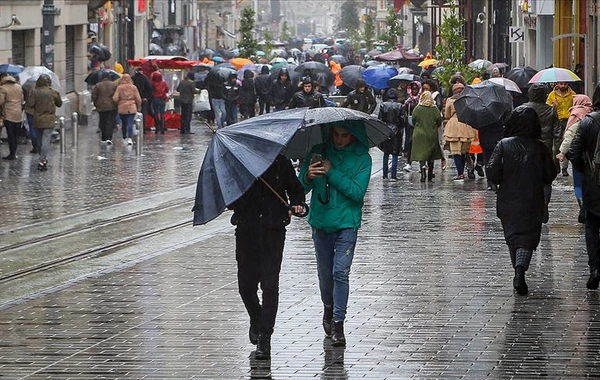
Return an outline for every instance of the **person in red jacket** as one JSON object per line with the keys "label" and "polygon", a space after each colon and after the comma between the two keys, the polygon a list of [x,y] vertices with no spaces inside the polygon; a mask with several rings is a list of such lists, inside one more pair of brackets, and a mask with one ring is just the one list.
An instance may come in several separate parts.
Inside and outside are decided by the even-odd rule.
{"label": "person in red jacket", "polygon": [[162,75],[160,72],[157,71],[152,73],[151,77],[151,81],[153,89],[153,106],[155,117],[155,133],[158,134],[159,132],[164,135],[165,129],[165,112],[166,104],[169,98],[168,91],[168,87],[167,83],[163,80]]}

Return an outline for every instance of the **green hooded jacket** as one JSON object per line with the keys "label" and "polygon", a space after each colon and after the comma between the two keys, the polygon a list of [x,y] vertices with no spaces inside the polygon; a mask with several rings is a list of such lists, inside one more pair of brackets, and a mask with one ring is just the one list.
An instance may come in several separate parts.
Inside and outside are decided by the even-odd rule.
{"label": "green hooded jacket", "polygon": [[[299,177],[306,193],[312,191],[308,222],[312,227],[329,233],[349,228],[356,230],[361,226],[362,208],[370,179],[372,163],[368,148],[368,142],[364,125],[361,121],[347,121],[342,123],[325,126],[322,130],[324,143],[314,146],[309,153],[300,172]],[[318,153],[331,162],[332,167],[323,178],[316,178],[310,182],[306,182],[306,175],[310,162],[310,158],[313,153]],[[348,131],[357,138],[354,142],[343,148],[336,148],[331,141],[330,132],[331,127],[341,127]],[[326,189],[329,184],[329,198]]]}

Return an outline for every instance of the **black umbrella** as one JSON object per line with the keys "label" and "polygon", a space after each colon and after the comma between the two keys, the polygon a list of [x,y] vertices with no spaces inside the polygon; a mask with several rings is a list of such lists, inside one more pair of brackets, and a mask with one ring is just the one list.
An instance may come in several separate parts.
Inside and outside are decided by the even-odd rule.
{"label": "black umbrella", "polygon": [[485,81],[474,85],[467,85],[460,95],[456,100],[454,104],[458,120],[471,126],[477,129],[503,120],[509,115],[512,110],[512,98],[503,86],[494,83],[489,81]]}
{"label": "black umbrella", "polygon": [[297,66],[295,65],[288,64],[288,66],[279,67],[273,70],[270,76],[271,80],[275,80],[280,77],[279,76],[280,73],[283,68],[287,68],[288,72],[289,80],[293,83],[298,83],[298,81],[300,77],[300,73],[299,73],[294,70]]}
{"label": "black umbrella", "polygon": [[533,68],[529,66],[518,66],[505,73],[504,77],[509,79],[516,83],[518,87],[522,90],[526,90],[530,87],[529,81],[538,71]]}
{"label": "black umbrella", "polygon": [[365,68],[361,66],[357,65],[349,65],[342,68],[340,72],[340,76],[345,85],[352,88],[355,88],[355,84],[357,79],[362,79],[362,73],[364,72]]}
{"label": "black umbrella", "polygon": [[115,71],[111,69],[101,69],[103,70],[98,70],[94,71],[87,76],[84,80],[84,81],[90,85],[94,85],[101,81],[104,76],[104,75],[108,75],[110,80],[114,81],[120,78],[120,74]]}
{"label": "black umbrella", "polygon": [[310,70],[311,73],[324,72],[330,72],[330,70],[328,66],[323,63],[315,61],[308,61],[296,67],[295,71],[296,71],[302,74],[303,73],[307,70]]}
{"label": "black umbrella", "polygon": [[328,72],[319,72],[315,74],[313,74],[312,79],[318,83],[321,87],[328,87],[333,85],[335,80],[335,75],[330,71]]}
{"label": "black umbrella", "polygon": [[347,58],[346,57],[342,55],[337,54],[332,56],[328,59],[331,61],[333,61],[339,64],[343,64],[348,62]]}
{"label": "black umbrella", "polygon": [[324,128],[329,128],[331,124],[341,122],[345,125],[357,128],[365,128],[367,139],[364,143],[372,147],[388,139],[393,132],[386,124],[373,117],[358,111],[345,108],[299,108],[264,114],[216,131],[206,152],[199,174],[194,207],[194,225],[203,224],[215,218],[247,191],[254,182],[258,178],[269,168],[279,154],[283,154],[289,158],[304,158],[313,146],[322,143],[325,133]]}
{"label": "black umbrella", "polygon": [[421,77],[415,74],[398,74],[388,80],[388,84],[390,88],[397,88],[400,84],[402,81],[409,82],[417,81],[419,82],[423,81]]}

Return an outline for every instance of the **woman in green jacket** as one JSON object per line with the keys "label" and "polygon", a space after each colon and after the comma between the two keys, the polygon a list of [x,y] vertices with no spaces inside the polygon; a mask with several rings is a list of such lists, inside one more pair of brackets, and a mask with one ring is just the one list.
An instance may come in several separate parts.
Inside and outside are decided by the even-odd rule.
{"label": "woman in green jacket", "polygon": [[371,173],[372,161],[368,149],[368,142],[364,125],[361,121],[348,121],[323,128],[324,143],[313,147],[306,159],[299,176],[306,192],[312,191],[310,211],[308,217],[308,223],[312,225],[321,298],[324,305],[323,326],[326,336],[331,336],[333,346],[344,346],[346,342],[343,330],[343,325],[346,314],[349,292],[349,275],[357,238],[357,231],[361,224],[362,208]]}
{"label": "woman in green jacket", "polygon": [[415,108],[412,114],[412,119],[414,127],[411,155],[411,161],[419,161],[421,177],[419,181],[423,182],[427,179],[428,183],[433,181],[433,172],[434,160],[443,159],[443,153],[440,148],[438,134],[438,128],[441,122],[441,114],[439,110],[436,106],[430,91],[425,91],[420,96],[419,103]]}

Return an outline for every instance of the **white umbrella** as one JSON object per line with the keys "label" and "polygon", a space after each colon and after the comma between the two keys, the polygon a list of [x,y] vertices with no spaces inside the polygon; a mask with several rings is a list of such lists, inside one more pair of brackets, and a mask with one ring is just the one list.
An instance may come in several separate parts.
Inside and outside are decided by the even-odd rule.
{"label": "white umbrella", "polygon": [[64,90],[62,89],[59,76],[44,66],[27,66],[24,70],[19,76],[20,84],[23,85],[29,80],[37,80],[42,74],[46,74],[50,77],[51,81],[51,87],[58,91],[62,94],[64,94]]}

